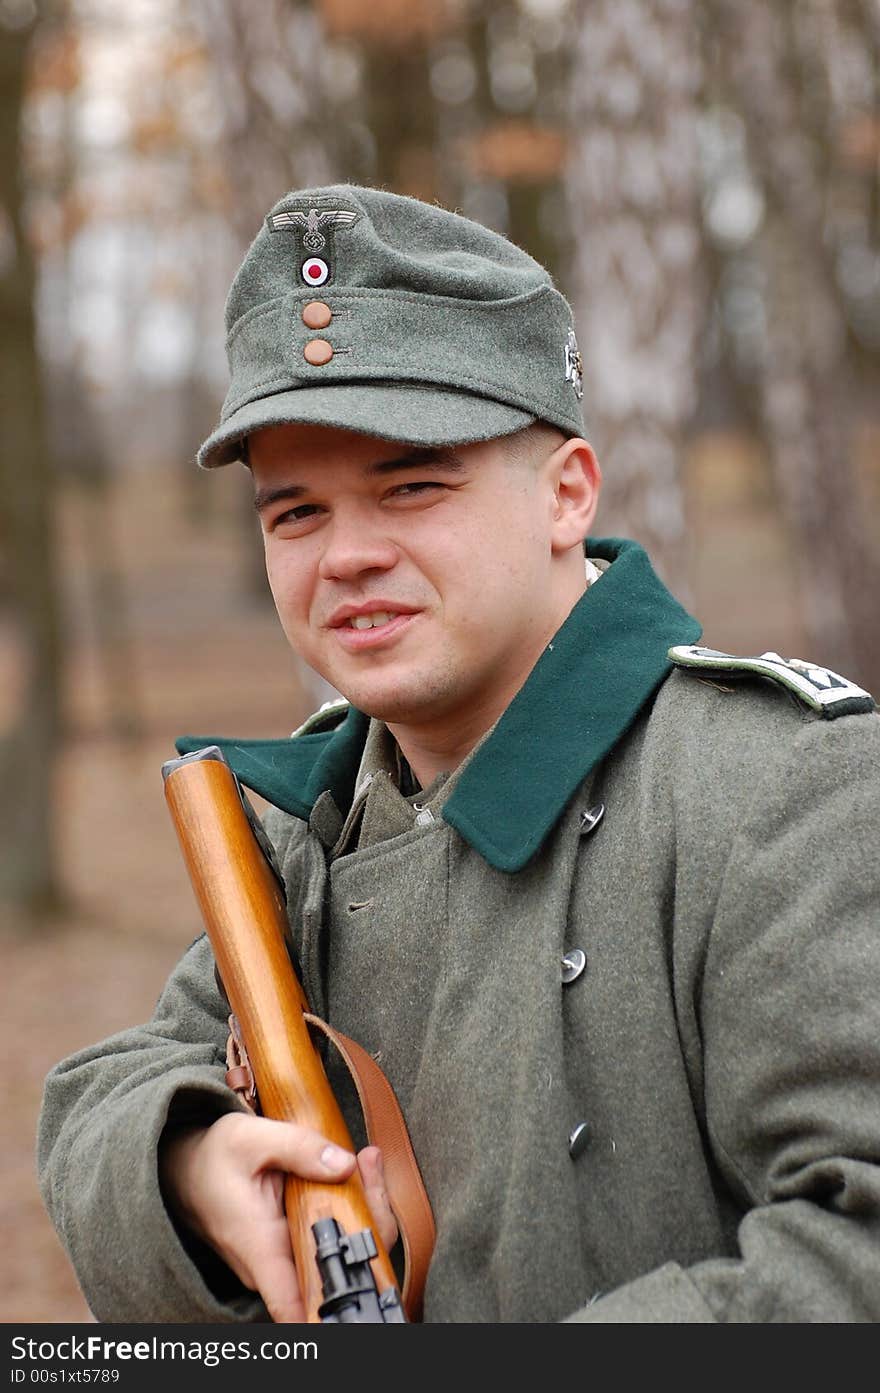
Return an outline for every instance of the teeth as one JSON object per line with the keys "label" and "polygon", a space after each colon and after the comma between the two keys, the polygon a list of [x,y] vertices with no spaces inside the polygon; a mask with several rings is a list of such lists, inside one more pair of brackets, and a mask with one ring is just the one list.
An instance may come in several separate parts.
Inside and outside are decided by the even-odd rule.
{"label": "teeth", "polygon": [[373,627],[380,626],[390,621],[395,616],[389,612],[377,612],[370,615],[361,615],[351,617],[349,621],[351,627],[360,630],[364,630]]}

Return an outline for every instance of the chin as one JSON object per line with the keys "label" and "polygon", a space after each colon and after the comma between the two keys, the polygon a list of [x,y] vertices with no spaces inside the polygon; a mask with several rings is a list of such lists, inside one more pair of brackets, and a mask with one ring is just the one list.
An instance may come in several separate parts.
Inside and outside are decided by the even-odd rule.
{"label": "chin", "polygon": [[407,723],[430,714],[436,703],[436,693],[407,690],[399,684],[390,684],[379,687],[373,684],[355,685],[339,688],[353,706],[372,718],[389,723]]}
{"label": "chin", "polygon": [[368,716],[386,723],[405,722],[418,714],[418,707],[404,700],[398,695],[381,695],[364,693],[360,698],[356,695],[348,695],[348,700],[359,710]]}

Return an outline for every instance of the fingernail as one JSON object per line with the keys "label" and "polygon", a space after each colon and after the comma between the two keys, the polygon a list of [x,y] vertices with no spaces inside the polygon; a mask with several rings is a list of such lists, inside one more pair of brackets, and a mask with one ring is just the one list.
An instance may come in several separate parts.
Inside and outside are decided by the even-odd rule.
{"label": "fingernail", "polygon": [[350,1153],[334,1144],[328,1144],[322,1151],[320,1159],[328,1170],[339,1170],[348,1164],[351,1159]]}

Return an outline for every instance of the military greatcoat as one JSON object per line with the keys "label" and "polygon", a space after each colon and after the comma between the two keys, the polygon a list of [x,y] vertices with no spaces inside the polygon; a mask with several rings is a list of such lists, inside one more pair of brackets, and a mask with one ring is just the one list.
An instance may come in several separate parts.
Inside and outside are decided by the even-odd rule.
{"label": "military greatcoat", "polygon": [[[357,785],[368,719],[342,706],[288,741],[225,743],[244,782],[275,804],[266,821],[287,881],[293,950],[313,1008],[378,1056],[403,1108],[438,1225],[426,1296],[426,1321],[714,1322],[878,1321],[880,1303],[880,719],[841,686],[839,709],[801,696],[837,681],[817,668],[712,660],[695,645],[700,629],[659,583],[639,547],[611,541],[590,549],[612,564],[578,604],[496,726],[420,819],[412,797],[394,834],[352,845],[339,837]],[[157,1181],[157,1143],[168,1120],[209,1119],[241,1105],[224,1084],[226,1019],[204,937],[183,954],[150,1021],[66,1060],[48,1077],[39,1140],[42,1191],[93,1311],[101,1321],[264,1321],[263,1305],[168,1218]]]}

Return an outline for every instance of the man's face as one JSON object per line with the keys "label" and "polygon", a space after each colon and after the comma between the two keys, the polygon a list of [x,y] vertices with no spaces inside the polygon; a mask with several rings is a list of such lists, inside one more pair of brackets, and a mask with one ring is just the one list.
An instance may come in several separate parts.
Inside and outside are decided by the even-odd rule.
{"label": "man's face", "polygon": [[358,708],[391,724],[438,732],[461,720],[469,727],[488,728],[512,698],[578,596],[561,584],[552,541],[558,502],[550,472],[540,464],[512,456],[504,440],[428,450],[325,427],[283,424],[251,435],[249,453],[265,544],[268,576],[282,625],[293,649]]}

